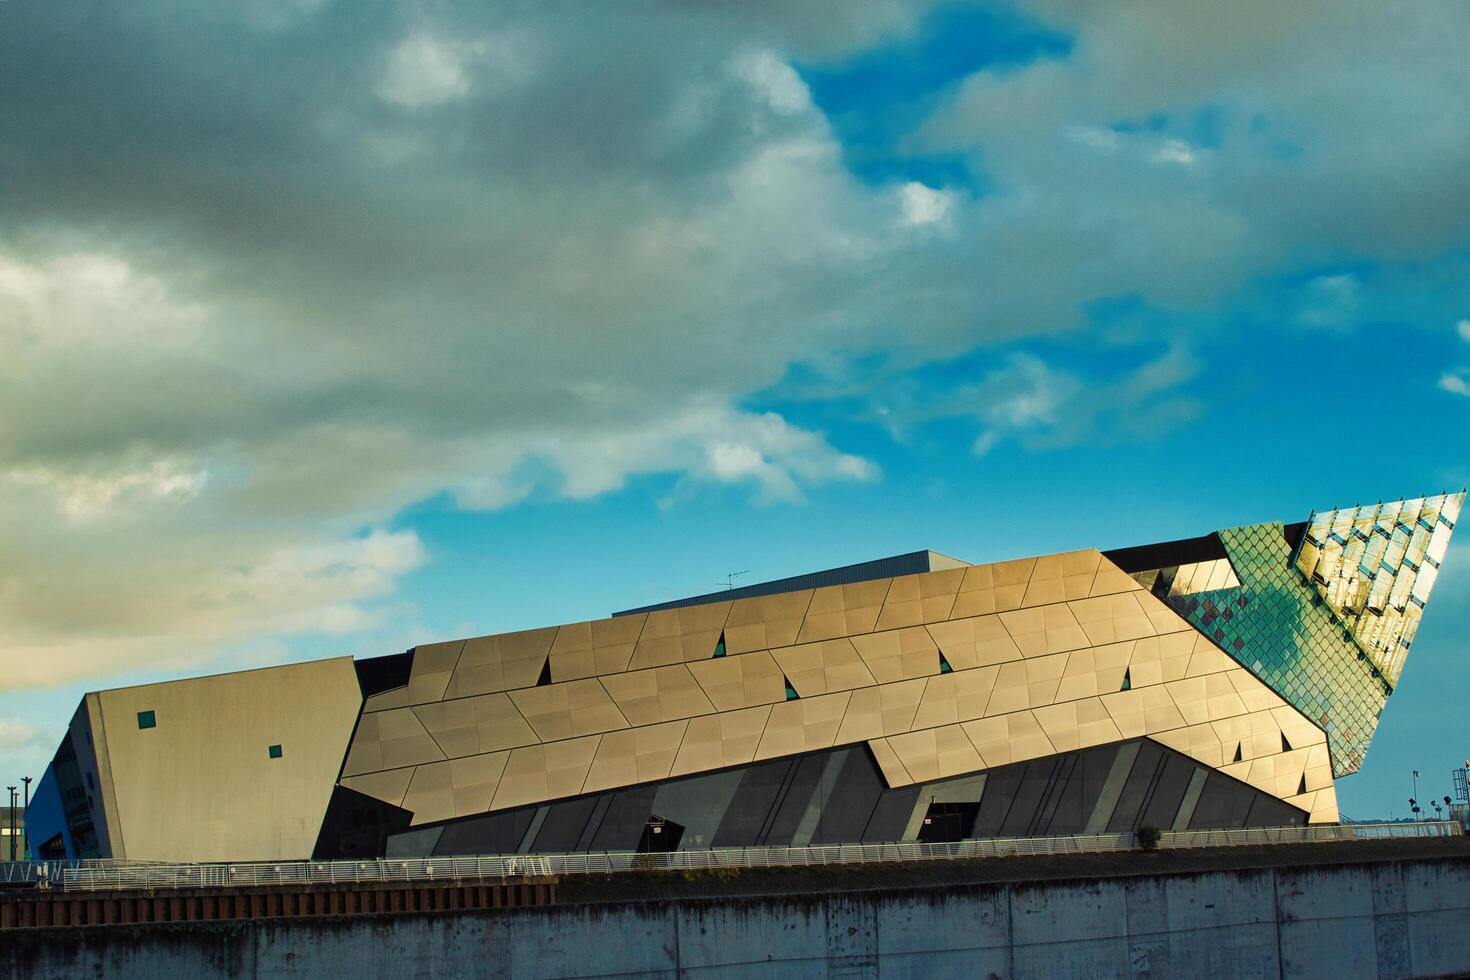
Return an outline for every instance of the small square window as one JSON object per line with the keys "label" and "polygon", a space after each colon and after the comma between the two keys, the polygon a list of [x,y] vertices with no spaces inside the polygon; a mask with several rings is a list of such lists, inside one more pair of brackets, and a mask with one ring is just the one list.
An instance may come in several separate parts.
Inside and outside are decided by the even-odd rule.
{"label": "small square window", "polygon": [[281,758],[283,753],[281,744],[274,744],[269,746],[268,751],[269,758],[274,759]]}
{"label": "small square window", "polygon": [[156,718],[155,711],[151,710],[137,712],[137,719],[139,730],[151,729],[156,727]]}

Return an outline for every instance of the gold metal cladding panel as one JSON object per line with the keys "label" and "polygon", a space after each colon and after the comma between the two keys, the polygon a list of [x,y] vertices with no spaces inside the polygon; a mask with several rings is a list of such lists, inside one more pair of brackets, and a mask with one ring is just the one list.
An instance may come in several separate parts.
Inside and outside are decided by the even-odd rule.
{"label": "gold metal cladding panel", "polygon": [[689,723],[684,720],[610,733],[602,737],[581,792],[586,793],[664,779],[669,775]]}
{"label": "gold metal cladding panel", "polygon": [[376,772],[354,777],[345,777],[340,780],[342,786],[389,803],[395,806],[400,806],[406,793],[414,770],[413,766],[401,769]]}
{"label": "gold metal cladding panel", "polygon": [[670,774],[675,776],[746,764],[753,760],[773,708],[766,705],[695,718],[690,721]]}
{"label": "gold metal cladding panel", "polygon": [[894,578],[887,594],[875,628],[879,631],[948,620],[966,569],[958,568],[941,571]]}
{"label": "gold metal cladding panel", "polygon": [[512,691],[509,696],[543,743],[629,727],[627,722],[598,679],[593,678]]}
{"label": "gold metal cladding panel", "polygon": [[409,703],[419,703],[437,700],[443,697],[461,653],[469,641],[459,640],[448,642],[423,645],[415,649],[412,671],[407,687],[406,695]]}
{"label": "gold metal cladding panel", "polygon": [[[1335,819],[1335,798],[1323,732],[1094,550],[1030,559],[581,624],[428,649],[417,691],[432,690],[441,675],[476,686],[489,681],[466,672],[514,665],[522,684],[494,708],[488,696],[365,713],[345,776],[390,796],[398,794],[403,775],[363,780],[369,772],[436,765],[446,756],[513,748],[498,783],[467,783],[456,798],[499,809],[607,788],[867,741],[891,785],[902,785],[1140,736],[1149,736],[1284,799],[1298,799],[1314,821]],[[627,650],[627,670],[533,687],[547,655],[573,673],[589,670],[588,650]],[[410,784],[406,796],[440,813],[453,793],[432,770]],[[793,638],[799,641],[740,653],[741,644]],[[501,744],[526,737],[525,726],[545,745]],[[950,619],[926,621],[948,602]],[[722,630],[727,655],[713,657]],[[787,701],[784,677],[800,697]]]}
{"label": "gold metal cladding panel", "polygon": [[771,655],[799,695],[804,698],[835,691],[846,690],[873,685],[877,682],[848,638],[843,638],[771,650]]}
{"label": "gold metal cladding panel", "polygon": [[446,758],[471,756],[541,741],[505,693],[486,695],[417,705],[411,709]]}
{"label": "gold metal cladding panel", "polygon": [[725,711],[785,700],[785,688],[781,670],[769,652],[762,651],[738,656],[728,656],[689,664],[688,668],[717,711]]}
{"label": "gold metal cladding panel", "polygon": [[686,665],[678,664],[657,668],[602,677],[601,682],[630,725],[637,726],[648,725],[715,712],[715,708]]}
{"label": "gold metal cladding panel", "polygon": [[790,593],[734,600],[725,625],[726,650],[728,654],[737,654],[786,646],[794,644],[810,604],[814,590],[809,589]]}

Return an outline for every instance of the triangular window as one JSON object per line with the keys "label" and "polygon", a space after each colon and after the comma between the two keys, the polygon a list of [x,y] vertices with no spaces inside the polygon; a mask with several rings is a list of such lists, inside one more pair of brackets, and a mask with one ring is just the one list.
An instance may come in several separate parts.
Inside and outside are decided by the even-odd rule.
{"label": "triangular window", "polygon": [[726,644],[724,632],[722,632],[715,646],[713,654],[713,658],[720,658],[726,656]]}
{"label": "triangular window", "polygon": [[1238,742],[1233,761],[1237,763],[1243,761],[1242,743]]}
{"label": "triangular window", "polygon": [[1130,669],[1125,668],[1125,674],[1119,691],[1126,691],[1131,690],[1131,674]]}
{"label": "triangular window", "polygon": [[783,681],[785,688],[785,696],[786,700],[797,700],[799,696],[788,678],[783,674]]}
{"label": "triangular window", "polygon": [[549,659],[549,656],[544,664],[537,682],[537,686],[549,686],[552,682]]}
{"label": "triangular window", "polygon": [[939,669],[941,674],[953,672],[953,669],[951,665],[945,657],[942,652],[939,652]]}
{"label": "triangular window", "polygon": [[1293,750],[1284,732],[1281,732],[1281,743],[1283,752],[1289,752]]}
{"label": "triangular window", "polygon": [[1298,791],[1297,790],[1298,795],[1304,794],[1308,791],[1304,774],[1300,781]]}

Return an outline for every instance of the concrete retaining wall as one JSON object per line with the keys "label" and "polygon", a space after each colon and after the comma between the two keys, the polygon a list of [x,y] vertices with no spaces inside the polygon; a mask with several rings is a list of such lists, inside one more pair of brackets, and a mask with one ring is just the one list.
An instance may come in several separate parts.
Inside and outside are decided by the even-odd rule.
{"label": "concrete retaining wall", "polygon": [[15,977],[212,977],[267,978],[338,976],[402,978],[454,977],[1002,977],[1315,977],[1328,978],[1439,976],[1470,970],[1470,862],[1445,860],[1279,870],[1237,871],[1146,877],[809,896],[667,901],[615,906],[567,906],[505,912],[8,932],[0,946],[0,974]]}

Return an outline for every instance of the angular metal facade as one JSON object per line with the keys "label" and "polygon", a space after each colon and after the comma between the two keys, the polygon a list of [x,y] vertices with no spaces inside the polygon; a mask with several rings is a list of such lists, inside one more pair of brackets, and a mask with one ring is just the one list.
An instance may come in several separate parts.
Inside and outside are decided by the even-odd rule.
{"label": "angular metal facade", "polygon": [[896,558],[843,569],[836,585],[815,576],[781,592],[758,586],[587,622],[422,646],[406,654],[355,662],[358,714],[330,801],[321,803],[315,856],[696,847],[1090,832],[1150,825],[1177,829],[1336,821],[1335,776],[1356,771],[1403,660],[1464,494],[1430,503],[1415,501],[1346,522],[1369,540],[1335,558],[1336,511],[1299,525],[1259,524],[1180,542],[1109,552],[1088,550],[982,565],[927,559],[929,571],[894,575]]}

